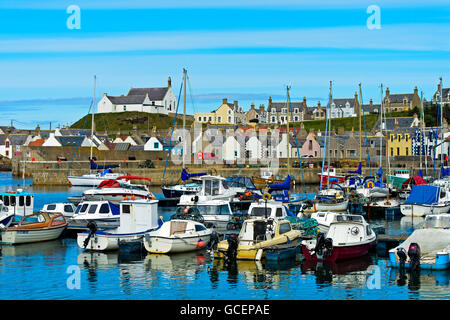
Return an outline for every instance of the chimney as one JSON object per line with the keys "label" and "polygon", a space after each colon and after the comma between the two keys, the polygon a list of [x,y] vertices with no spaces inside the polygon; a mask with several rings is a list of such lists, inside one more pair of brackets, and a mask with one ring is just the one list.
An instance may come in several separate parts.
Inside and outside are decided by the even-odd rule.
{"label": "chimney", "polygon": [[254,102],[252,102],[251,105],[251,110],[254,110],[255,108]]}
{"label": "chimney", "polygon": [[417,95],[418,94],[418,90],[416,85],[414,88],[414,94]]}
{"label": "chimney", "polygon": [[171,87],[171,78],[169,75],[168,80],[168,87]]}
{"label": "chimney", "polygon": [[386,96],[389,96],[390,94],[389,88],[387,86],[386,91]]}
{"label": "chimney", "polygon": [[227,98],[223,98],[223,104],[227,104]]}
{"label": "chimney", "polygon": [[317,106],[319,108],[321,108],[321,104],[319,100]]}
{"label": "chimney", "polygon": [[233,104],[235,108],[238,106],[238,101],[233,101]]}
{"label": "chimney", "polygon": [[268,102],[268,106],[269,108],[272,103],[272,99],[270,95],[269,97]]}
{"label": "chimney", "polygon": [[438,82],[437,91],[439,91],[440,93],[441,87],[440,82],[439,84]]}
{"label": "chimney", "polygon": [[370,100],[370,106],[374,105],[373,104],[373,102],[371,98]]}
{"label": "chimney", "polygon": [[265,108],[263,104],[262,103],[259,107],[260,112],[263,113],[265,110]]}
{"label": "chimney", "polygon": [[303,106],[306,107],[306,98],[304,95],[303,102]]}

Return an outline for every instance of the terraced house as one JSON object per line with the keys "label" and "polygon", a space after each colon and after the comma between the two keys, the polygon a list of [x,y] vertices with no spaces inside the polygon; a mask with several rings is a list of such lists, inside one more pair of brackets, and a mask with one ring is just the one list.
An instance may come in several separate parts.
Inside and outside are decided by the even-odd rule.
{"label": "terraced house", "polygon": [[417,107],[420,111],[421,103],[417,87],[415,87],[413,93],[397,94],[391,94],[389,88],[386,88],[386,91],[384,100],[384,104],[386,112],[394,112],[405,111],[413,109]]}
{"label": "terraced house", "polygon": [[288,116],[287,103],[285,102],[273,102],[270,96],[268,100],[267,113],[267,123],[272,124],[285,124],[289,121],[290,122],[298,122],[312,119],[312,113],[307,106],[306,101],[306,97],[304,97],[302,102],[289,102],[289,114]]}
{"label": "terraced house", "polygon": [[227,102],[227,98],[224,98],[222,104],[214,111],[207,113],[195,113],[194,118],[196,122],[203,123],[207,123],[215,125],[229,125],[246,124],[246,118],[242,108],[238,105],[238,101],[234,101],[232,104]]}

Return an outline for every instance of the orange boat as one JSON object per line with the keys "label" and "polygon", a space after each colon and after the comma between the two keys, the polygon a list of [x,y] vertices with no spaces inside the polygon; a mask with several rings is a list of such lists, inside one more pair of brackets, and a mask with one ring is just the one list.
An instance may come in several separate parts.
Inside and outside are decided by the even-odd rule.
{"label": "orange boat", "polygon": [[24,216],[19,223],[11,227],[4,229],[1,233],[2,239],[1,243],[6,244],[14,244],[38,242],[57,239],[62,233],[68,225],[64,217],[61,213],[39,212],[32,215]]}

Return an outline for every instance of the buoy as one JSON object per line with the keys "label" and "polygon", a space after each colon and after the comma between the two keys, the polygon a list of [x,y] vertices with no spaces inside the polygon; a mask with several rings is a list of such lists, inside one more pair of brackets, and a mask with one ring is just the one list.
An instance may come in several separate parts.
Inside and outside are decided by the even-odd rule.
{"label": "buoy", "polygon": [[204,247],[206,243],[201,239],[199,239],[197,243],[197,247],[200,248]]}

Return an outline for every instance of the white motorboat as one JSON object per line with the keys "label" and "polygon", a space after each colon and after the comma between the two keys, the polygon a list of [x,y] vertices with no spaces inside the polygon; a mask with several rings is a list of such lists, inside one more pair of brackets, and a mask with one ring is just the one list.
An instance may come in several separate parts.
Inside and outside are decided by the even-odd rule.
{"label": "white motorboat", "polygon": [[23,191],[23,189],[18,189],[13,191],[9,190],[0,193],[0,199],[3,203],[3,206],[11,213],[18,217],[28,216],[34,214],[34,194]]}
{"label": "white motorboat", "polygon": [[120,202],[120,225],[116,228],[103,231],[96,230],[96,226],[92,226],[90,231],[82,232],[78,233],[77,238],[78,247],[89,250],[102,251],[118,250],[121,243],[130,242],[137,242],[141,241],[146,233],[156,231],[162,225],[162,221],[158,216],[158,200],[127,200]]}
{"label": "white motorboat", "polygon": [[314,207],[316,211],[347,211],[349,200],[347,199],[336,199],[334,200],[324,200],[318,201],[314,203]]}
{"label": "white motorboat", "polygon": [[248,215],[250,219],[263,218],[284,219],[289,216],[293,217],[295,216],[284,204],[274,200],[264,201],[260,200],[251,204],[248,211]]}
{"label": "white motorboat", "polygon": [[447,188],[431,185],[416,185],[412,187],[410,195],[406,201],[402,204],[400,206],[401,213],[406,216],[416,216],[421,217],[430,214],[437,214],[448,213],[450,209],[450,195]]}
{"label": "white motorboat", "polygon": [[2,229],[6,228],[11,224],[14,219],[14,213],[10,212],[9,211],[7,207],[5,207],[2,200],[0,200],[0,229]]}
{"label": "white motorboat", "polygon": [[101,201],[82,201],[77,207],[73,216],[68,221],[69,224],[68,229],[77,230],[86,230],[88,222],[95,222],[99,228],[111,228],[118,227],[120,223],[120,210],[119,206],[112,203],[108,201],[103,200]]}
{"label": "white motorboat", "polygon": [[123,175],[124,174],[116,173],[112,173],[108,168],[107,170],[97,173],[92,173],[79,176],[68,176],[68,181],[72,184],[70,185],[74,186],[97,187],[100,183],[106,180],[115,180],[119,177]]}
{"label": "white motorboat", "polygon": [[97,188],[90,189],[83,192],[82,199],[87,201],[104,200],[110,201],[116,204],[125,199],[155,199],[153,193],[149,191],[148,187],[146,185],[136,184],[131,184],[130,180],[144,180],[151,181],[148,177],[129,176],[120,176],[114,180],[106,180],[100,183]]}
{"label": "white motorboat", "polygon": [[[335,261],[356,258],[365,255],[376,242],[376,234],[362,216],[356,215],[334,213],[327,213],[322,217],[319,212],[316,219],[318,221],[320,230],[321,231],[316,239],[306,240],[302,240],[302,252],[306,260],[315,261]],[[325,234],[322,232],[328,224],[328,229]]]}
{"label": "white motorboat", "polygon": [[185,205],[181,204],[178,205],[177,214],[181,214],[186,211],[186,214],[188,210],[192,212],[192,214],[197,214],[203,216],[203,222],[207,228],[211,228],[222,229],[226,229],[229,223],[235,215],[234,215],[230,205],[230,201],[218,200],[212,200],[205,202]]}
{"label": "white motorboat", "polygon": [[174,253],[187,252],[197,250],[204,248],[209,241],[211,236],[212,230],[206,228],[202,223],[191,220],[180,220],[177,219],[164,222],[162,226],[157,230],[146,234],[143,241],[147,251],[151,253]]}
{"label": "white motorboat", "polygon": [[50,204],[45,204],[41,210],[40,209],[41,212],[56,213],[60,213],[66,218],[72,218],[76,210],[76,207],[71,203],[48,203]]}
{"label": "white motorboat", "polygon": [[206,175],[198,178],[202,181],[202,186],[201,191],[194,195],[181,195],[179,203],[181,205],[190,205],[207,202],[213,200],[219,200],[232,201],[236,196],[241,189],[242,188],[230,188],[226,183],[224,178],[219,176],[215,176]]}

